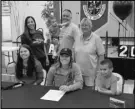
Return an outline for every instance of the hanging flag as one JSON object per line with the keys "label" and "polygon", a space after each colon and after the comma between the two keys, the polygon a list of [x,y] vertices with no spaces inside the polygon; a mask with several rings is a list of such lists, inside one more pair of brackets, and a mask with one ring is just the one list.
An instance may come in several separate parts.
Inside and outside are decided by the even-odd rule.
{"label": "hanging flag", "polygon": [[108,16],[108,1],[81,1],[81,19],[80,17],[81,21],[84,17],[86,17],[92,20],[93,26],[93,31],[95,31],[105,24],[106,24],[108,19],[107,20]]}

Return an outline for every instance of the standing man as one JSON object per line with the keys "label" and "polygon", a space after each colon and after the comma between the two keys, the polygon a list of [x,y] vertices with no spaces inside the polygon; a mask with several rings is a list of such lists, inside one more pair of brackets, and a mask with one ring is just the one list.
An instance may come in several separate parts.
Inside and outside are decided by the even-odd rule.
{"label": "standing man", "polygon": [[73,50],[73,47],[75,43],[76,43],[80,36],[80,31],[79,27],[75,24],[71,22],[72,18],[72,13],[69,9],[65,9],[62,14],[62,23],[64,23],[64,25],[61,29],[59,37],[60,43],[59,51],[63,48],[68,48],[72,50]]}

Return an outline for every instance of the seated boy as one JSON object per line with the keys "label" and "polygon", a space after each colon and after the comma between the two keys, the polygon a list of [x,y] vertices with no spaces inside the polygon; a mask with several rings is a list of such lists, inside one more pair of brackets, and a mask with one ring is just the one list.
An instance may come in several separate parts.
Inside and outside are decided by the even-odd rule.
{"label": "seated boy", "polygon": [[117,88],[121,86],[118,86],[123,84],[121,83],[122,84],[118,84],[118,82],[120,78],[116,77],[113,73],[112,70],[113,72],[113,64],[111,60],[107,59],[106,59],[102,61],[101,62],[99,68],[99,73],[97,75],[95,82],[95,90],[96,90],[101,93],[115,95],[119,95],[122,91],[122,87],[120,92],[118,89],[120,88]]}

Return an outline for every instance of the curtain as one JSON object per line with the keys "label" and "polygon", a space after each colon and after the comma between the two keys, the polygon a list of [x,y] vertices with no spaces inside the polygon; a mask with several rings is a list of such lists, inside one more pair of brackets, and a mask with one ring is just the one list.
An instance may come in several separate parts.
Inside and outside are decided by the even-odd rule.
{"label": "curtain", "polygon": [[12,41],[16,41],[17,37],[21,35],[23,33],[24,25],[25,16],[25,12],[27,12],[28,2],[26,1],[9,1],[9,3],[11,10],[11,31]]}

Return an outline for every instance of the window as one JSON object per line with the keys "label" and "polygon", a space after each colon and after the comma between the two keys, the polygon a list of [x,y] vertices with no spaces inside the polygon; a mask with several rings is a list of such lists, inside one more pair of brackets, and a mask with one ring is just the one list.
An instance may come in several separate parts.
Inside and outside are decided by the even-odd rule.
{"label": "window", "polygon": [[10,13],[10,8],[8,2],[9,1],[2,1],[2,41],[11,41],[12,40],[11,33],[11,26]]}

